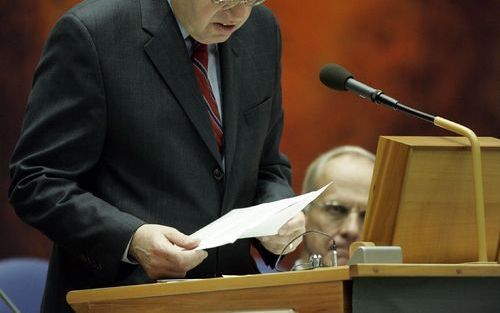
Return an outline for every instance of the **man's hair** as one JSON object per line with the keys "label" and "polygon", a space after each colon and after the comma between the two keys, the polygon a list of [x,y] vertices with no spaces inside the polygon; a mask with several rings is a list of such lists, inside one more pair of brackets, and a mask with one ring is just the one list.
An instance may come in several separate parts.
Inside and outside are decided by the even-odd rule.
{"label": "man's hair", "polygon": [[375,162],[375,155],[369,151],[365,149],[358,146],[353,146],[347,145],[345,146],[340,146],[332,149],[322,154],[313,161],[309,166],[306,173],[303,183],[303,188],[302,192],[306,193],[317,189],[320,186],[316,186],[316,179],[319,173],[324,166],[329,160],[333,159],[342,155],[352,155],[364,157],[370,161]]}

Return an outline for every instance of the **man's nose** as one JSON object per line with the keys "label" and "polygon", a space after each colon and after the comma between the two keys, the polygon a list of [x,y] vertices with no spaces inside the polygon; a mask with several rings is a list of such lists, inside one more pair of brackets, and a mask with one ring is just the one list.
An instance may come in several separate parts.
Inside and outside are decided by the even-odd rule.
{"label": "man's nose", "polygon": [[340,232],[341,236],[349,240],[355,240],[358,238],[360,229],[359,214],[356,212],[351,212],[344,220],[340,228]]}

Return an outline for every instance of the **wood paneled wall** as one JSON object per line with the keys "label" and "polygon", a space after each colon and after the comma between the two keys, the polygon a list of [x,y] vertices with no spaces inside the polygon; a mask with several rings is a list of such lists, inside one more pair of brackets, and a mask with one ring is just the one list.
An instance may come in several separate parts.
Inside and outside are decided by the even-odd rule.
{"label": "wood paneled wall", "polygon": [[[331,62],[342,64],[360,80],[382,89],[407,105],[457,121],[475,130],[478,135],[500,137],[500,26],[498,20],[500,4],[497,0],[482,0],[480,5],[474,0],[451,1],[407,0],[362,0],[343,1],[321,0],[308,1],[288,0],[268,0],[267,5],[273,9],[281,24],[283,37],[283,94],[285,113],[285,128],[282,149],[291,158],[294,174],[294,189],[299,193],[306,166],[319,154],[337,145],[348,144],[360,145],[374,151],[379,135],[449,135],[427,123],[367,102],[351,94],[330,91],[318,81],[318,72],[322,65]],[[21,255],[47,257],[50,251],[50,242],[37,232],[20,222],[7,202],[8,174],[8,159],[17,139],[34,69],[48,33],[59,16],[78,0],[29,1],[4,1],[0,6],[2,16],[0,59],[0,90],[2,110],[0,116],[0,217],[0,258]]]}

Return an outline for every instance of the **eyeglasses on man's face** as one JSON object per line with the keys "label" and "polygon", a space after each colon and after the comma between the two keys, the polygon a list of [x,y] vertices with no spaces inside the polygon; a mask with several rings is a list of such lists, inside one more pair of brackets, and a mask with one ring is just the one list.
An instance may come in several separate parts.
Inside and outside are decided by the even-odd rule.
{"label": "eyeglasses on man's face", "polygon": [[256,6],[261,4],[266,1],[264,0],[211,0],[214,4],[222,6],[222,9],[227,9],[235,6],[241,4],[250,7]]}
{"label": "eyeglasses on man's face", "polygon": [[329,215],[333,219],[337,221],[341,221],[347,218],[349,214],[354,212],[358,214],[361,219],[364,219],[365,211],[360,210],[356,208],[349,207],[339,202],[335,201],[329,201],[331,202],[321,203],[312,202],[311,205],[317,207],[323,212]]}

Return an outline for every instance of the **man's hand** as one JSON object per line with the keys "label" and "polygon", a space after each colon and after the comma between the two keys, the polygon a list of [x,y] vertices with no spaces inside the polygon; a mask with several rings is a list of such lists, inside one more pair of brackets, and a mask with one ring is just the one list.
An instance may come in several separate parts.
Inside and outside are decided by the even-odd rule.
{"label": "man's hand", "polygon": [[[303,213],[304,212],[300,212],[296,215],[281,227],[277,235],[260,237],[257,238],[267,250],[277,255],[281,253],[287,244],[294,238],[305,232],[305,217]],[[290,253],[295,250],[297,246],[302,242],[302,236],[285,249],[284,254]]]}
{"label": "man's hand", "polygon": [[129,254],[142,266],[149,277],[153,279],[168,278],[184,278],[187,272],[201,263],[208,255],[206,251],[192,251],[199,245],[199,240],[193,239],[173,228],[165,226],[152,224],[145,224],[137,229],[131,241],[129,249]]}

